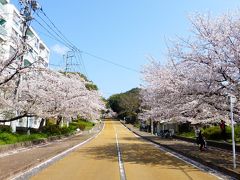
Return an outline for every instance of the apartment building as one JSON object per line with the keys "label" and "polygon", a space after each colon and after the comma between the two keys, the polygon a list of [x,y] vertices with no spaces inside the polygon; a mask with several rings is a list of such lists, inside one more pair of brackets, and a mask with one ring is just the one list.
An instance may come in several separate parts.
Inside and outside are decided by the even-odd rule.
{"label": "apartment building", "polygon": [[[9,58],[15,51],[17,47],[17,43],[15,43],[15,40],[20,39],[23,35],[23,20],[18,9],[14,5],[10,3],[10,0],[0,0],[0,43],[3,42],[2,47],[0,44],[0,50],[4,52],[4,58]],[[26,32],[27,36],[26,41],[28,45],[28,52],[25,53],[23,57],[24,61],[24,66],[28,66],[33,64],[38,67],[47,68],[49,63],[49,53],[50,53],[49,49],[34,30],[31,26]],[[38,128],[40,122],[38,118],[30,118],[26,119],[22,119],[12,123],[13,126],[24,127]]]}
{"label": "apartment building", "polygon": [[[18,10],[13,4],[9,3],[9,0],[0,0],[0,32],[2,32],[0,36],[0,37],[3,41],[7,39],[7,38],[11,38],[11,41],[8,42],[5,47],[6,55],[10,57],[11,53],[15,51],[16,45],[13,41],[19,39],[19,37],[22,37],[23,28],[22,19],[20,14]],[[24,56],[24,65],[27,65],[38,62],[39,66],[48,67],[49,59],[49,50],[48,48],[40,38],[37,33],[36,33],[32,27],[30,27],[27,32],[27,40],[29,51]]]}

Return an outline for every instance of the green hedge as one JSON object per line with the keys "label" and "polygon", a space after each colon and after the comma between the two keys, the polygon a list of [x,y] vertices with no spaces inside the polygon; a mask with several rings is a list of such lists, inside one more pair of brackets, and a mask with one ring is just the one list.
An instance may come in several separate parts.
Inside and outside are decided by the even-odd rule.
{"label": "green hedge", "polygon": [[10,126],[2,125],[0,125],[0,133],[5,132],[11,132],[11,130]]}
{"label": "green hedge", "polygon": [[70,128],[76,130],[78,128],[81,130],[88,130],[92,128],[95,124],[83,119],[79,118],[78,119],[74,121],[71,123],[70,122],[70,126],[69,124]]}
{"label": "green hedge", "polygon": [[[219,126],[211,126],[213,127],[209,127],[203,130],[203,135],[206,139],[213,140],[220,140],[224,139],[224,137],[222,137],[221,130]],[[231,137],[231,128],[228,126],[226,126],[226,137],[225,137],[226,139],[230,139]]]}
{"label": "green hedge", "polygon": [[189,138],[195,138],[195,132],[193,131],[189,131],[191,132],[183,132],[178,135]]}
{"label": "green hedge", "polygon": [[63,126],[65,127],[60,127],[57,125],[50,122],[45,126],[42,128],[41,133],[33,133],[29,135],[21,133],[15,133],[17,134],[11,133],[11,130],[9,126],[0,126],[0,145],[9,144],[13,144],[19,142],[28,141],[45,138],[52,136],[56,136],[60,135],[71,134],[71,133],[76,131],[77,127],[78,128],[81,130],[88,130],[92,128],[95,124],[85,120],[79,118],[75,121],[69,124],[69,127]]}
{"label": "green hedge", "polygon": [[37,139],[42,139],[47,137],[47,135],[45,134],[38,133],[29,135],[25,134],[15,134],[8,132],[3,132],[1,133],[0,134],[0,145],[9,144],[13,144],[18,142],[29,141]]}
{"label": "green hedge", "polygon": [[[209,140],[226,140],[230,142],[232,137],[231,128],[230,126],[226,126],[226,138],[222,137],[221,130],[219,126],[210,126],[212,127],[203,128],[201,129],[204,137]],[[235,140],[238,142],[240,142],[240,125],[236,125],[234,128],[235,136]],[[179,134],[178,135],[185,137],[194,138],[195,136],[195,135],[194,131],[189,131],[187,132],[182,132]]]}
{"label": "green hedge", "polygon": [[61,135],[70,133],[74,131],[73,129],[65,127],[59,127],[58,125],[54,124],[50,124],[48,125],[43,127],[42,131],[43,133],[48,135],[49,136]]}

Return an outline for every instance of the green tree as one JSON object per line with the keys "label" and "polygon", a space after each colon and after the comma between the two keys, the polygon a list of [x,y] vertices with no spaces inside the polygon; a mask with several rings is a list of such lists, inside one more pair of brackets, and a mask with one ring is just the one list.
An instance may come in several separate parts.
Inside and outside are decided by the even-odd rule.
{"label": "green tree", "polygon": [[118,114],[118,118],[124,119],[123,118],[125,117],[128,123],[135,123],[137,119],[137,113],[139,113],[140,101],[139,95],[140,89],[138,88],[134,88],[124,93],[116,94],[112,95],[108,100],[108,106],[110,106],[114,112],[115,112]]}

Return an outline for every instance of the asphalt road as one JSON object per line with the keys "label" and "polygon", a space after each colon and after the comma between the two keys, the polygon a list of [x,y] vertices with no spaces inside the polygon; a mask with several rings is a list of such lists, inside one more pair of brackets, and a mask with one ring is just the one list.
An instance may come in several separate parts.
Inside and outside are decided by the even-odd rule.
{"label": "asphalt road", "polygon": [[93,136],[96,132],[95,131],[91,133],[87,133],[71,137],[64,139],[57,140],[43,144],[40,144],[35,146],[9,151],[0,154],[0,180],[6,179],[10,179],[16,175],[16,174],[21,173],[29,169],[30,168],[34,167],[40,163],[44,162],[50,158],[51,158],[60,153],[84,141]]}
{"label": "asphalt road", "polygon": [[73,179],[93,180],[97,179],[102,180],[128,179],[129,180],[147,180],[162,179],[166,180],[175,179],[179,180],[184,179],[201,179],[205,180],[212,179],[217,179],[217,177],[202,171],[186,163],[166,152],[164,152],[150,143],[143,140],[137,137],[117,121],[106,121],[104,129],[99,136],[70,154],[37,174],[31,179],[38,180],[43,180],[47,179],[56,180],[75,180]]}

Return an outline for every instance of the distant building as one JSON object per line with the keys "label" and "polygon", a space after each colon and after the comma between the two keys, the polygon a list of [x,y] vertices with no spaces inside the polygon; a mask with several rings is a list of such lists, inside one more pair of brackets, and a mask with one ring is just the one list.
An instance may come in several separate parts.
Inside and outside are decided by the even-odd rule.
{"label": "distant building", "polygon": [[[23,36],[23,20],[18,9],[14,5],[10,3],[10,0],[0,0],[0,43],[4,42],[2,47],[0,47],[2,53],[3,51],[4,58],[9,58],[17,48],[16,44],[12,41],[8,41],[9,38],[13,39],[18,39]],[[24,62],[23,66],[27,66],[33,63],[35,64],[35,66],[48,68],[49,62],[49,58],[50,50],[40,38],[31,26],[27,31],[27,36],[26,40],[30,50],[23,56]],[[23,118],[23,119],[16,121],[16,126],[25,127],[38,128],[40,121],[36,118]]]}

